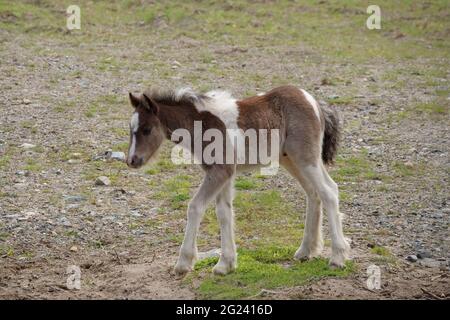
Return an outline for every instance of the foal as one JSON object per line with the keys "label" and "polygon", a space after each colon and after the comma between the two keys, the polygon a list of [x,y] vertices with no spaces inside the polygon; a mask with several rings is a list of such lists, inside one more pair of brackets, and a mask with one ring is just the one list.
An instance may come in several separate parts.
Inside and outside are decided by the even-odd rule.
{"label": "foal", "polygon": [[[280,164],[300,183],[307,195],[307,208],[304,238],[293,258],[303,260],[318,256],[324,247],[321,231],[322,217],[322,204],[327,213],[332,244],[332,255],[329,264],[336,267],[343,267],[350,248],[343,234],[338,198],[338,187],[328,174],[324,165],[333,161],[339,140],[339,120],[336,112],[320,106],[310,94],[303,90],[293,86],[282,86],[260,95],[236,101],[228,92],[214,91],[199,95],[190,89],[182,89],[174,91],[148,91],[138,97],[130,93],[129,97],[134,110],[130,125],[130,144],[127,163],[130,167],[139,168],[155,155],[165,139],[171,139],[173,133],[178,129],[187,130],[193,137],[195,122],[200,121],[203,130],[213,129],[218,130],[229,140],[228,130],[266,129],[279,131],[278,154]],[[216,212],[220,226],[221,238],[221,255],[219,261],[212,271],[216,274],[226,274],[235,270],[237,257],[234,238],[233,185],[236,172],[243,169],[261,167],[261,163],[250,163],[246,153],[245,163],[223,163],[201,164],[205,174],[202,184],[188,206],[186,231],[175,270],[179,274],[184,274],[191,270],[197,257],[196,238],[203,215],[209,203],[216,199]],[[195,154],[194,143],[183,146]],[[224,154],[227,148],[237,148],[236,144],[224,144]],[[203,141],[201,146],[203,151],[208,144]]]}

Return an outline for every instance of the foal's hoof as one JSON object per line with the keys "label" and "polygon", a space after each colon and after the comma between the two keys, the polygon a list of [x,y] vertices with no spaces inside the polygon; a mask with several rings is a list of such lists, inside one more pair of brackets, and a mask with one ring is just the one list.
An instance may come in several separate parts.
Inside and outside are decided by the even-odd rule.
{"label": "foal's hoof", "polygon": [[330,268],[333,269],[341,269],[345,268],[345,261],[343,262],[330,260],[329,265]]}
{"label": "foal's hoof", "polygon": [[192,267],[189,266],[185,264],[180,264],[178,262],[174,269],[174,271],[176,275],[181,276],[186,274],[192,270]]}
{"label": "foal's hoof", "polygon": [[299,249],[298,249],[294,256],[294,259],[300,261],[305,261],[310,260],[320,255],[318,254],[320,253],[316,253],[309,251],[311,250]]}
{"label": "foal's hoof", "polygon": [[294,259],[300,261],[306,261],[311,259],[312,258],[309,253],[298,251],[297,251],[294,256]]}
{"label": "foal's hoof", "polygon": [[236,267],[235,263],[231,263],[229,264],[218,262],[213,269],[213,273],[216,275],[225,275],[234,271],[235,271]]}
{"label": "foal's hoof", "polygon": [[330,268],[335,269],[341,269],[345,268],[345,263],[346,259],[344,255],[340,255],[342,256],[332,256],[329,262],[329,264]]}

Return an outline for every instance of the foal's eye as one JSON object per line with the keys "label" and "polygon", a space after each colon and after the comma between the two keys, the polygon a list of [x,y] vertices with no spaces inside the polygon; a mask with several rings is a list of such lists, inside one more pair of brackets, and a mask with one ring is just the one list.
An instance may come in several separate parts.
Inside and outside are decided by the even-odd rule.
{"label": "foal's eye", "polygon": [[148,135],[151,133],[151,129],[150,128],[146,128],[142,130],[143,134],[143,135],[147,136]]}

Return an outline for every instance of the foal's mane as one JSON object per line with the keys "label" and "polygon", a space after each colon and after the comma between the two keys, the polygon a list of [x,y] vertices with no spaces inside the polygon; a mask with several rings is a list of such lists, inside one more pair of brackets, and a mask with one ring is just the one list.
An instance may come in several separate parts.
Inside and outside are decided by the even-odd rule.
{"label": "foal's mane", "polygon": [[194,105],[201,103],[209,97],[204,96],[206,95],[196,93],[190,87],[175,89],[164,89],[153,87],[144,92],[147,96],[156,102],[171,106],[178,105]]}

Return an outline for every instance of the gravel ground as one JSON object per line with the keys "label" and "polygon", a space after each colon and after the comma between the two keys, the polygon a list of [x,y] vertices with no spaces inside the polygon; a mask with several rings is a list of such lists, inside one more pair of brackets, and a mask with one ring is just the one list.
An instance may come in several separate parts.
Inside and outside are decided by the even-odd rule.
{"label": "gravel ground", "polygon": [[[381,59],[360,64],[327,62],[326,58],[306,45],[250,47],[244,45],[212,44],[184,36],[159,42],[155,34],[126,36],[126,32],[113,39],[75,43],[68,37],[52,38],[0,30],[0,88],[0,162],[0,299],[154,298],[197,298],[196,290],[171,273],[185,223],[185,215],[166,207],[164,200],[156,196],[156,186],[181,172],[193,177],[192,195],[201,178],[201,171],[195,167],[174,168],[157,175],[129,170],[121,162],[101,160],[107,150],[121,151],[126,147],[128,122],[131,110],[127,100],[128,91],[141,91],[150,84],[178,86],[190,84],[193,74],[202,78],[194,87],[226,88],[239,97],[287,82],[306,88],[323,104],[335,104],[344,114],[344,134],[338,164],[330,169],[346,196],[341,201],[346,234],[352,241],[352,257],[358,267],[354,275],[344,279],[327,278],[299,286],[264,292],[258,297],[270,299],[391,298],[446,299],[450,297],[450,248],[448,195],[449,145],[448,96],[444,113],[415,112],[414,105],[431,101],[435,96],[436,83],[448,91],[449,73],[433,77],[434,85],[423,85],[430,64],[426,58],[392,64]],[[275,188],[303,214],[305,204],[304,197],[294,180],[283,169],[279,175],[268,180],[262,188]],[[67,290],[66,271],[68,265],[80,266],[82,274],[81,290]],[[367,267],[374,264],[381,268],[381,290],[367,290]],[[110,185],[96,185],[95,180],[101,176],[109,176]],[[219,242],[215,239],[200,246],[203,251],[214,248]],[[349,179],[343,170],[358,167],[363,168]],[[258,87],[251,76],[256,69],[263,78]],[[214,57],[206,62],[197,55],[202,50]],[[346,161],[354,155],[362,156],[363,164]],[[448,66],[449,60],[433,61],[433,66]],[[219,76],[211,70],[226,70],[226,76]],[[144,56],[151,48],[152,58]],[[369,169],[374,176],[366,177]]]}

